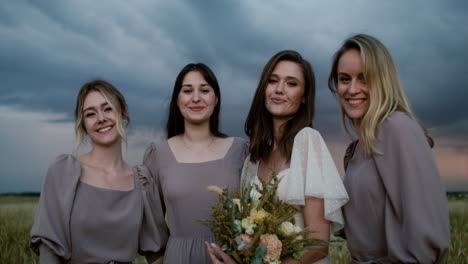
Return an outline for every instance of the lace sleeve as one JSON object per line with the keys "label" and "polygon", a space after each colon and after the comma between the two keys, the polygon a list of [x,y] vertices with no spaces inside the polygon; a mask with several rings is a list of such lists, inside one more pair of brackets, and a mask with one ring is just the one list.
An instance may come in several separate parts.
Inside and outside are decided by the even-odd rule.
{"label": "lace sleeve", "polygon": [[258,166],[258,162],[256,163],[252,163],[250,160],[250,155],[247,155],[247,156],[244,163],[241,176],[241,180],[240,185],[241,183],[241,188],[242,188],[246,187],[242,185],[247,184],[253,179],[254,179],[257,173]]}
{"label": "lace sleeve", "polygon": [[314,197],[324,199],[324,217],[332,223],[332,232],[335,232],[344,227],[344,223],[341,208],[348,200],[348,196],[333,160],[325,143],[319,132],[311,128],[305,128],[296,135],[294,142],[291,159],[289,180],[285,201],[291,204],[300,205],[305,205],[305,197]]}

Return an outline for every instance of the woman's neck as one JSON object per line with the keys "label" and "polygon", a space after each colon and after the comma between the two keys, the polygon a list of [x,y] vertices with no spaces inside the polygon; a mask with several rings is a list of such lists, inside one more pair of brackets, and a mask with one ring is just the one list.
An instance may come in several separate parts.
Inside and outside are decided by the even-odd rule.
{"label": "woman's neck", "polygon": [[201,125],[194,125],[186,122],[185,125],[185,130],[183,134],[181,135],[183,140],[186,142],[204,142],[213,140],[214,136],[211,132],[209,127],[209,123],[208,123]]}
{"label": "woman's neck", "polygon": [[274,117],[273,122],[273,133],[274,139],[273,146],[273,150],[277,149],[277,147],[278,147],[282,137],[283,137],[283,130],[286,123],[289,119],[275,119]]}
{"label": "woman's neck", "polygon": [[89,153],[85,154],[87,163],[92,166],[104,168],[115,169],[123,169],[126,165],[123,159],[121,145],[120,140],[118,143],[108,146],[94,145],[92,150]]}

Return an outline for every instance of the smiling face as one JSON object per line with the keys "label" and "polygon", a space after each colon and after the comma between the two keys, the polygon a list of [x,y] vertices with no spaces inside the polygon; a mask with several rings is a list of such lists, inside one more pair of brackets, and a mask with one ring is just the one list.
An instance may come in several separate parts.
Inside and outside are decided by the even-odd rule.
{"label": "smiling face", "polygon": [[347,116],[356,124],[361,120],[368,110],[370,97],[369,94],[369,90],[363,72],[363,64],[360,52],[355,49],[350,49],[343,54],[339,60],[338,64],[337,79],[337,91],[340,103]]}
{"label": "smiling face", "polygon": [[208,83],[200,72],[196,71],[190,71],[183,77],[182,86],[177,99],[177,104],[186,123],[187,122],[196,124],[209,123],[210,118],[218,101],[217,97],[214,92],[212,87]]}
{"label": "smiling face", "polygon": [[303,72],[299,64],[289,61],[281,61],[278,62],[268,80],[268,83],[265,92],[265,106],[269,113],[271,113],[274,119],[288,119],[298,112],[301,103],[304,103],[304,98],[305,84]]}
{"label": "smiling face", "polygon": [[87,134],[95,146],[96,145],[101,145],[108,146],[120,141],[120,136],[116,127],[116,122],[117,114],[115,110],[111,108],[111,107],[103,95],[98,91],[90,91],[86,96],[83,105],[83,123]]}

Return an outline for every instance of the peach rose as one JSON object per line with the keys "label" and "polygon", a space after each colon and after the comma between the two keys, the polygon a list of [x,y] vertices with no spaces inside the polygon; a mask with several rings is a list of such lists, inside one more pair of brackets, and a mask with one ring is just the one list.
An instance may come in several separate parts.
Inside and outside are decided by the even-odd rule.
{"label": "peach rose", "polygon": [[271,262],[276,260],[280,258],[282,249],[282,244],[281,242],[275,234],[265,234],[260,236],[260,245],[265,245],[267,248],[267,253],[264,259],[265,262]]}

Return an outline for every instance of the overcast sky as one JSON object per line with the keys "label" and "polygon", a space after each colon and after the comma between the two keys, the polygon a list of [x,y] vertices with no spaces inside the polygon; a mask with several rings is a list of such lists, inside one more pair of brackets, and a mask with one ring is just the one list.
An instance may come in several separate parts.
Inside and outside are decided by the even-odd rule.
{"label": "overcast sky", "polygon": [[328,90],[326,82],[333,54],[345,38],[357,33],[371,34],[381,40],[390,51],[397,65],[403,85],[418,118],[429,130],[436,140],[435,154],[448,189],[468,191],[468,113],[468,76],[467,72],[468,51],[468,4],[464,1],[417,0],[377,1],[368,0],[344,1],[250,1],[246,0],[202,1],[97,1],[85,0],[75,1],[49,0],[43,1],[8,0],[0,2],[0,193],[9,192],[39,191],[49,164],[61,153],[71,153],[74,144],[73,113],[77,93],[83,83],[96,78],[106,79],[120,89],[127,99],[132,119],[128,150],[125,156],[129,163],[136,165],[141,162],[145,147],[151,142],[161,139],[170,96],[177,73],[189,62],[204,62],[216,73],[222,92],[222,129],[231,135],[244,137],[243,130],[244,121],[263,67],[270,57],[280,50],[291,49],[298,51],[313,65],[317,78],[316,116],[313,126],[322,133],[341,171],[343,151],[348,141],[340,129],[337,103]]}

